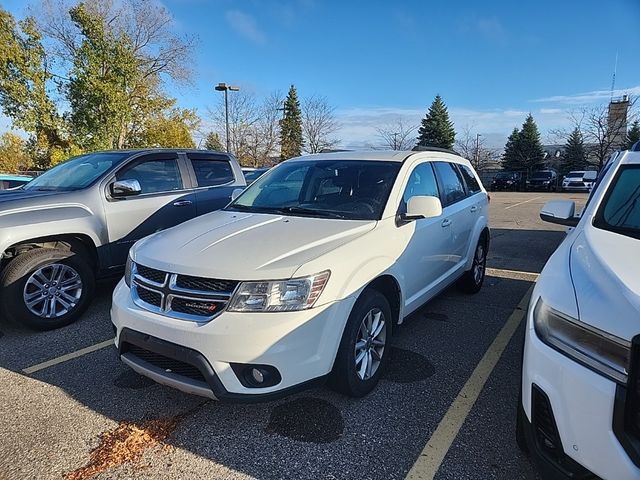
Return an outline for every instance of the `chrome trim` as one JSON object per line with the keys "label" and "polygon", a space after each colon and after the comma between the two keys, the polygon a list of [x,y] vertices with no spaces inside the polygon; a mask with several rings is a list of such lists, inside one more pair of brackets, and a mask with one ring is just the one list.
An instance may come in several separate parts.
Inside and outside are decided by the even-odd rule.
{"label": "chrome trim", "polygon": [[[159,283],[151,280],[139,274],[138,275],[137,264],[133,261],[131,267],[132,278],[151,285],[162,288],[166,284],[167,280],[167,273],[160,270],[157,271],[164,273],[165,278],[163,282]],[[151,267],[146,267],[151,269]],[[156,268],[152,270],[157,270]]]}
{"label": "chrome trim", "polygon": [[[192,321],[205,323],[217,317],[226,307],[228,303],[223,300],[217,300],[213,298],[192,297],[188,297],[180,295],[168,294],[165,303],[165,312],[170,316]],[[223,303],[223,306],[212,315],[208,316],[194,315],[172,310],[172,302],[175,298],[190,301]]]}

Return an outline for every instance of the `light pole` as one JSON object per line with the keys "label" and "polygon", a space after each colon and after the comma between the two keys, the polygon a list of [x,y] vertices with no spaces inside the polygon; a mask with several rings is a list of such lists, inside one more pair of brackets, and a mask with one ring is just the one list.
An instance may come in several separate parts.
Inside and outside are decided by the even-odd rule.
{"label": "light pole", "polygon": [[224,91],[225,116],[226,141],[226,148],[227,152],[230,152],[229,120],[228,103],[227,91],[238,91],[241,89],[237,86],[232,86],[225,83],[219,83],[215,88],[216,91]]}
{"label": "light pole", "polygon": [[477,133],[476,136],[475,163],[475,168],[478,169],[479,169],[479,137],[482,136],[481,134]]}

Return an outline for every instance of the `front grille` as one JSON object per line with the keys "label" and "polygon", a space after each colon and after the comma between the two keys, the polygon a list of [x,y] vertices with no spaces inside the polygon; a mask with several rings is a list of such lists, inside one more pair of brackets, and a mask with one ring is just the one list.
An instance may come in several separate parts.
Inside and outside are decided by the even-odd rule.
{"label": "front grille", "polygon": [[569,186],[576,187],[583,187],[584,185],[584,183],[582,182],[571,182],[570,181]]}
{"label": "front grille", "polygon": [[155,269],[138,264],[136,264],[136,268],[137,274],[146,279],[152,282],[160,284],[164,284],[166,277],[166,273]]}
{"label": "front grille", "polygon": [[179,361],[145,349],[132,344],[126,344],[123,348],[123,353],[129,353],[138,358],[145,361],[154,366],[168,372],[202,382],[207,383],[204,375],[194,366],[184,362]]}
{"label": "front grille", "polygon": [[159,308],[161,307],[162,299],[162,294],[147,289],[136,285],[136,292],[139,298],[144,302]]}
{"label": "front grille", "polygon": [[178,275],[176,281],[176,286],[179,288],[207,292],[213,292],[232,293],[239,282],[230,280],[225,280],[197,277],[185,275]]}
{"label": "front grille", "polygon": [[225,303],[223,302],[204,300],[191,299],[179,297],[174,297],[171,301],[170,310],[176,312],[191,315],[209,317],[216,314],[225,307]]}

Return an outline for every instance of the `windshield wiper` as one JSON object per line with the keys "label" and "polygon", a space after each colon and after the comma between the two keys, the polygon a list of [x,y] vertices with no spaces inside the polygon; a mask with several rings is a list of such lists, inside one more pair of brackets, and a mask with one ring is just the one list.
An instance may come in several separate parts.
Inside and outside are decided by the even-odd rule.
{"label": "windshield wiper", "polygon": [[280,212],[285,213],[308,215],[324,217],[329,218],[334,218],[345,219],[345,216],[336,212],[323,210],[317,210],[303,207],[293,206],[289,206],[276,209],[274,209]]}

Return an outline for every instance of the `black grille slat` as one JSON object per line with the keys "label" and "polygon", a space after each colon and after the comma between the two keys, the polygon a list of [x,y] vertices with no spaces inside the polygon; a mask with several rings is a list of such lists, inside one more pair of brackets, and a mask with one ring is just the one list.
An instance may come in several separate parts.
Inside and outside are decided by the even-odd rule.
{"label": "black grille slat", "polygon": [[145,265],[136,264],[136,268],[138,275],[153,282],[160,284],[164,284],[166,277],[166,273],[149,267],[143,266]]}
{"label": "black grille slat", "polygon": [[158,293],[139,286],[136,287],[138,297],[144,302],[159,308],[161,307],[162,298],[161,294]]}
{"label": "black grille slat", "polygon": [[176,281],[176,286],[180,288],[205,292],[217,292],[231,294],[238,284],[239,281],[215,279],[201,277],[197,277],[185,275],[178,275]]}
{"label": "black grille slat", "polygon": [[206,379],[196,367],[187,363],[176,360],[131,344],[127,344],[125,351],[154,366],[163,370],[171,370],[171,373],[189,378],[195,380],[206,383]]}
{"label": "black grille slat", "polygon": [[176,312],[193,315],[202,316],[212,316],[219,312],[226,305],[222,302],[194,300],[177,297],[172,299],[171,304],[171,310]]}

